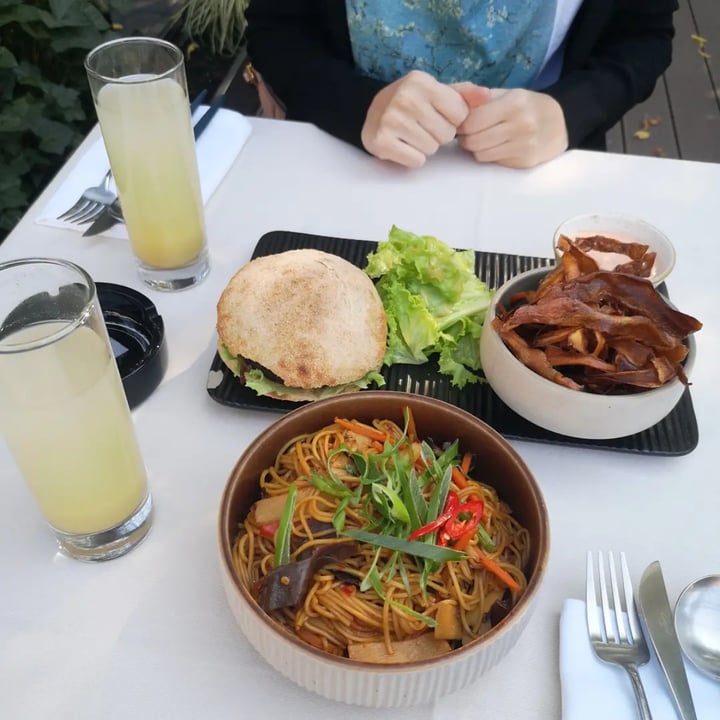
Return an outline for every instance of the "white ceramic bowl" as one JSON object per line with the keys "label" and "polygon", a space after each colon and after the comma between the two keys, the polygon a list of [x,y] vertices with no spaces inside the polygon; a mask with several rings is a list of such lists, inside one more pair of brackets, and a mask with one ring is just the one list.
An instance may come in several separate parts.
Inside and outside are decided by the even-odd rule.
{"label": "white ceramic bowl", "polygon": [[674,267],[676,258],[674,247],[666,235],[656,227],[643,220],[629,216],[614,214],[585,214],[569,218],[559,225],[553,236],[553,249],[557,259],[562,255],[557,245],[560,236],[564,235],[572,239],[579,237],[602,235],[626,242],[638,242],[647,246],[657,254],[650,278],[654,285],[658,285],[666,279]]}
{"label": "white ceramic bowl", "polygon": [[[242,631],[255,649],[278,671],[301,686],[332,700],[373,707],[405,706],[429,702],[468,685],[502,660],[515,644],[529,621],[547,565],[549,550],[548,514],[540,489],[528,468],[513,448],[495,431],[479,419],[449,404],[412,393],[381,391],[362,391],[312,403],[291,412],[264,431],[241,456],[231,474],[222,497],[218,528],[222,578],[229,605]],[[278,452],[288,441],[302,433],[317,430],[340,416],[367,422],[380,417],[401,419],[405,405],[411,406],[418,431],[437,442],[458,438],[462,448],[483,456],[483,477],[512,509],[514,516],[529,530],[531,541],[530,559],[526,571],[529,586],[518,602],[498,624],[479,638],[441,657],[425,661],[392,665],[376,665],[333,656],[311,647],[286,631],[264,612],[238,577],[232,563],[231,547],[239,524],[259,494],[258,480],[261,470],[272,465]],[[508,658],[508,671],[512,672],[512,660]]]}
{"label": "white ceramic bowl", "polygon": [[[676,377],[659,388],[628,395],[603,395],[569,389],[543,377],[526,366],[515,357],[491,325],[498,304],[508,307],[510,298],[514,293],[534,289],[548,272],[548,268],[540,268],[522,273],[512,278],[498,289],[488,309],[481,339],[481,358],[483,371],[491,387],[504,403],[524,418],[543,428],[566,436],[584,439],[610,439],[634,434],[655,425],[673,409],[684,392],[686,386]],[[684,367],[685,373],[690,376],[697,350],[692,334],[688,339],[689,352]]]}

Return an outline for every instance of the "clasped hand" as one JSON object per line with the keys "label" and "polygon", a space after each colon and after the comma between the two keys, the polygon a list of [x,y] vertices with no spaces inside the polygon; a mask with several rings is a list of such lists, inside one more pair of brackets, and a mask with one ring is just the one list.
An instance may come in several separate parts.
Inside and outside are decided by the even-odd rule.
{"label": "clasped hand", "polygon": [[374,156],[412,168],[421,166],[443,145],[457,138],[460,145],[478,161],[518,168],[529,168],[561,154],[568,146],[567,130],[562,109],[555,99],[543,93],[519,89],[504,90],[483,88],[468,82],[448,85],[439,82],[430,75],[420,71],[413,71],[379,91],[372,101],[361,134],[363,146]]}

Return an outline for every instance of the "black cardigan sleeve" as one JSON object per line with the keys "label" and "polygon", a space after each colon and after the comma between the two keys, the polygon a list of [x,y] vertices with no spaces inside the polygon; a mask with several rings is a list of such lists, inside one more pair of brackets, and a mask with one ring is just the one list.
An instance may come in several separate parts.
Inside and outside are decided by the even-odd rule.
{"label": "black cardigan sleeve", "polygon": [[672,15],[677,8],[677,0],[586,0],[578,13],[567,37],[562,75],[557,82],[543,91],[555,98],[562,107],[568,130],[570,147],[604,147],[604,134],[630,109],[650,96],[658,79],[671,62],[674,31]]}
{"label": "black cardigan sleeve", "polygon": [[362,147],[360,135],[372,98],[387,84],[361,75],[355,71],[348,30],[344,0],[252,0],[246,12],[249,54],[253,63],[286,107],[288,118],[311,122],[339,138]]}
{"label": "black cardigan sleeve", "polygon": [[[566,38],[563,68],[560,79],[543,91],[555,98],[562,107],[568,130],[570,147],[603,148],[605,134],[627,111],[650,95],[658,78],[671,62],[673,31],[672,15],[677,8],[677,0],[584,0]],[[249,50],[252,61],[285,105],[289,118],[311,122],[340,138],[361,147],[360,133],[371,101],[385,83],[360,75],[354,68],[344,0],[251,0],[247,13]]]}

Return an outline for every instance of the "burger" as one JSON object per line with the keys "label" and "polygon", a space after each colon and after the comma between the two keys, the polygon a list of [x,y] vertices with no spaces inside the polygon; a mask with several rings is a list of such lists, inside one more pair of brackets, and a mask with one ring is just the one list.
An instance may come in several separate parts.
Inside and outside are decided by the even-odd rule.
{"label": "burger", "polygon": [[220,357],[235,375],[258,395],[293,401],[310,401],[365,388],[374,383],[385,384],[380,371],[386,347],[387,322],[383,304],[371,279],[359,268],[338,256],[313,249],[299,249],[256,258],[244,266],[232,277],[217,303],[217,328]]}

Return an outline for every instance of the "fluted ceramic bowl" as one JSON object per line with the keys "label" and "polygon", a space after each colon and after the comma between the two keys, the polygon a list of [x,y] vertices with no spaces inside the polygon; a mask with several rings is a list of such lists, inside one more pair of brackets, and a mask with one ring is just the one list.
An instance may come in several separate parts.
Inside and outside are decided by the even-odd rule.
{"label": "fluted ceramic bowl", "polygon": [[[659,387],[633,394],[619,395],[604,395],[570,389],[543,377],[522,363],[510,350],[491,324],[496,315],[498,306],[509,307],[511,297],[516,293],[534,289],[548,272],[546,267],[525,272],[511,278],[497,290],[488,309],[481,338],[481,360],[484,374],[493,390],[505,404],[521,416],[538,426],[556,433],[580,439],[609,439],[622,437],[646,430],[662,420],[677,404],[685,390],[685,386],[677,377]],[[690,377],[696,356],[696,344],[691,334],[687,341],[689,350],[684,366],[685,373]]]}
{"label": "fluted ceramic bowl", "polygon": [[[530,620],[548,561],[549,545],[548,513],[540,488],[524,461],[502,437],[482,421],[450,404],[410,393],[383,391],[361,391],[305,405],[278,420],[253,441],[237,462],[226,485],[220,507],[218,533],[222,579],[230,607],[245,637],[264,659],[286,677],[305,688],[332,700],[373,707],[405,706],[429,702],[468,685],[506,657]],[[231,548],[239,525],[259,496],[258,480],[261,471],[271,465],[286,443],[300,434],[317,430],[332,422],[337,415],[369,423],[375,418],[390,418],[402,423],[404,406],[411,407],[419,432],[437,442],[459,439],[461,448],[483,457],[483,481],[495,487],[500,497],[511,507],[516,518],[528,529],[531,540],[530,559],[525,569],[529,585],[516,605],[499,623],[481,637],[441,657],[424,661],[391,665],[377,665],[334,656],[313,648],[290,634],[267,615],[240,581],[233,567]],[[503,662],[513,665],[511,656]]]}

